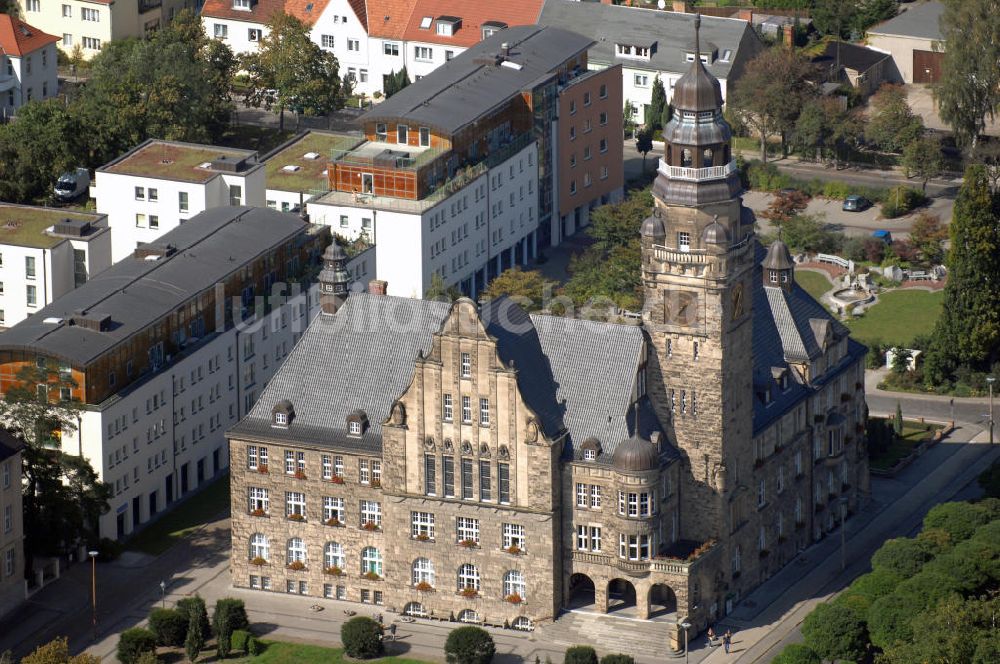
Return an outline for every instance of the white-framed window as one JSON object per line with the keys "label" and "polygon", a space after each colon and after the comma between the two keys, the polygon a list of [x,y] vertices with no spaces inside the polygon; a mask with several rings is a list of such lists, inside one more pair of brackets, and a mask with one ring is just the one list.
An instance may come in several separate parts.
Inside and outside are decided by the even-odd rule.
{"label": "white-framed window", "polygon": [[634,85],[637,87],[649,87],[649,79],[648,75],[644,74],[640,74],[636,73],[638,74],[634,74]]}
{"label": "white-framed window", "polygon": [[262,30],[258,28],[248,28],[248,41],[252,43],[259,42],[262,38]]}
{"label": "white-framed window", "polygon": [[306,511],[305,494],[301,492],[286,492],[286,517],[298,516],[305,517]]}
{"label": "white-framed window", "polygon": [[577,525],[576,532],[576,550],[586,551],[589,550],[590,540],[589,533],[590,527],[586,525]]}
{"label": "white-framed window", "polygon": [[360,40],[353,38],[347,38],[347,50],[349,51],[356,52],[360,51]]}
{"label": "white-framed window", "polygon": [[468,517],[456,517],[456,526],[457,540],[460,542],[467,541],[471,541],[479,544],[480,538],[479,519]]}
{"label": "white-framed window", "polygon": [[413,511],[411,514],[411,536],[414,538],[425,537],[431,540],[435,539],[435,522],[434,513],[426,512]]}
{"label": "white-framed window", "polygon": [[576,483],[576,506],[586,508],[589,504],[589,495],[588,486],[583,483]]}
{"label": "white-framed window", "polygon": [[322,34],[321,37],[321,47],[333,49],[335,46],[335,39],[334,35]]}
{"label": "white-framed window", "polygon": [[72,6],[64,4],[62,6],[62,17],[67,18],[72,18]]}
{"label": "white-framed window", "polygon": [[342,545],[337,542],[329,542],[324,545],[324,567],[328,569],[335,567],[340,569],[344,569],[345,563],[344,551]]}
{"label": "white-framed window", "polygon": [[63,33],[62,40],[62,45],[65,47],[71,47],[73,44],[73,38],[72,34],[68,33]]}
{"label": "white-framed window", "polygon": [[517,570],[511,570],[505,573],[503,583],[503,592],[505,597],[509,597],[513,595],[517,595],[523,600],[527,599],[526,592],[526,585],[524,576],[522,572]]}
{"label": "white-framed window", "polygon": [[590,448],[585,449],[583,454],[584,460],[591,461],[596,460],[597,454],[596,449]]}
{"label": "white-framed window", "polygon": [[521,551],[525,550],[525,530],[523,525],[519,524],[504,523],[502,527],[502,542],[504,550],[513,547],[517,547]]}
{"label": "white-framed window", "polygon": [[342,524],[345,520],[344,515],[344,499],[339,497],[335,497],[323,496],[323,519],[325,522],[335,519]]}
{"label": "white-framed window", "polygon": [[84,49],[89,50],[101,50],[101,40],[97,38],[90,37],[84,36],[82,39],[82,45]]}
{"label": "white-framed window", "polygon": [[412,584],[416,586],[421,583],[425,583],[433,587],[435,584],[435,574],[433,562],[426,558],[418,558],[413,562],[412,569]]}
{"label": "white-framed window", "polygon": [[469,563],[465,563],[459,567],[457,580],[458,590],[460,591],[468,589],[480,591],[480,574],[476,565]]}
{"label": "white-framed window", "polygon": [[40,0],[26,0],[25,5],[27,11],[32,12],[40,12],[41,10]]}
{"label": "white-framed window", "polygon": [[738,544],[733,551],[731,565],[731,569],[733,574],[739,573],[741,570],[741,549]]}
{"label": "white-framed window", "polygon": [[301,538],[293,537],[288,540],[287,545],[286,564],[291,564],[297,562],[305,564],[307,559],[307,551],[305,543]]}
{"label": "white-framed window", "polygon": [[327,480],[331,480],[333,475],[333,470],[332,457],[324,453],[321,457],[321,465],[322,479]]}
{"label": "white-framed window", "polygon": [[349,434],[356,436],[362,434],[362,426],[360,422],[356,420],[351,420],[348,425]]}
{"label": "white-framed window", "polygon": [[268,489],[259,487],[248,487],[248,508],[250,512],[260,510],[266,513],[269,509],[269,494]]}
{"label": "white-framed window", "polygon": [[376,485],[381,485],[381,460],[371,460],[371,469],[372,483]]}
{"label": "white-framed window", "polygon": [[96,22],[100,22],[100,11],[96,9],[90,8],[81,8],[81,18],[83,21]]}
{"label": "white-framed window", "polygon": [[480,398],[479,402],[480,414],[480,427],[490,427],[490,417],[489,400],[486,398]]}
{"label": "white-framed window", "polygon": [[226,24],[215,23],[213,26],[213,34],[216,39],[226,39],[228,36],[228,25]]}
{"label": "white-framed window", "polygon": [[602,487],[598,485],[590,485],[590,492],[591,496],[590,501],[590,507],[594,509],[600,509],[602,505]]}
{"label": "white-framed window", "polygon": [[384,55],[393,56],[399,56],[400,52],[400,44],[396,42],[383,42],[383,51]]}
{"label": "white-framed window", "polygon": [[472,422],[471,397],[467,396],[462,396],[462,422],[467,424]]}
{"label": "white-framed window", "polygon": [[360,502],[361,522],[362,526],[367,523],[375,523],[376,526],[381,526],[382,518],[381,504],[377,501],[362,500]]}
{"label": "white-framed window", "polygon": [[443,394],[443,419],[446,421],[453,421],[453,402],[451,394]]}
{"label": "white-framed window", "polygon": [[251,8],[251,0],[233,0],[233,8],[236,9],[249,11]]}
{"label": "white-framed window", "polygon": [[359,462],[359,482],[362,484],[369,484],[370,480],[369,461],[365,459],[361,459]]}
{"label": "white-framed window", "polygon": [[418,61],[429,62],[433,60],[433,50],[431,47],[423,46],[414,46],[414,59]]}
{"label": "white-framed window", "polygon": [[378,548],[372,547],[366,547],[362,550],[361,561],[361,574],[373,573],[381,577],[383,574],[383,567],[382,556]]}
{"label": "white-framed window", "polygon": [[678,249],[683,252],[687,252],[690,251],[691,237],[689,232],[685,231],[679,231],[677,234]]}
{"label": "white-framed window", "polygon": [[471,357],[469,353],[462,352],[461,355],[461,375],[463,378],[467,378],[471,376]]}
{"label": "white-framed window", "polygon": [[260,533],[255,533],[251,535],[249,542],[249,559],[252,560],[258,558],[265,560],[269,560],[269,545],[268,538],[264,535]]}
{"label": "white-framed window", "polygon": [[627,535],[620,532],[620,543],[619,556],[624,559],[633,560],[649,560],[652,549],[652,535]]}

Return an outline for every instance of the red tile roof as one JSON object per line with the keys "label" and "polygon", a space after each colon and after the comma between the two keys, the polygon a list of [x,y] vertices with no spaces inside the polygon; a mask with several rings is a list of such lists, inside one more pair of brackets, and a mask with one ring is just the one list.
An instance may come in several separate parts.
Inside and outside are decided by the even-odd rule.
{"label": "red tile roof", "polygon": [[4,14],[0,14],[0,52],[10,56],[19,57],[32,52],[46,45],[59,41],[58,37],[45,33],[14,17]]}
{"label": "red tile roof", "polygon": [[253,2],[249,11],[234,8],[232,0],[206,0],[202,9],[201,15],[212,18],[222,18],[262,24],[266,24],[274,15],[282,11],[296,17],[308,25],[313,25],[318,19],[330,0],[257,0]]}
{"label": "red tile roof", "polygon": [[[403,36],[407,40],[468,47],[482,41],[482,25],[487,22],[500,22],[510,26],[536,24],[545,0],[505,0],[501,2],[491,2],[484,0],[416,0]],[[436,21],[432,21],[429,28],[420,28],[421,22],[426,16],[435,19],[442,16],[457,17],[461,19],[461,27],[452,37],[437,34]]]}
{"label": "red tile roof", "polygon": [[395,39],[402,39],[415,4],[412,0],[367,0],[368,28],[369,36]]}

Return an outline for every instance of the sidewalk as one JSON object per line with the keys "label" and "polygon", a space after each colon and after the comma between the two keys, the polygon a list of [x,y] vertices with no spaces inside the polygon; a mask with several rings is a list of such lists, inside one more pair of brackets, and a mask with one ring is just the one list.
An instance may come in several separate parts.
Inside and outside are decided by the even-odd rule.
{"label": "sidewalk", "polygon": [[[942,443],[962,446],[941,463],[929,455],[905,471],[912,478],[919,476],[919,480],[897,500],[887,505],[876,495],[871,506],[847,522],[846,568],[843,572],[840,568],[840,536],[836,532],[809,549],[744,600],[734,613],[716,627],[717,633],[731,628],[734,634],[732,653],[735,657],[729,657],[718,647],[702,660],[708,664],[727,662],[746,664],[766,661],[778,652],[776,647],[797,630],[806,616],[818,603],[829,600],[836,590],[847,586],[852,579],[868,570],[870,557],[886,539],[910,534],[920,523],[927,510],[935,504],[951,497],[976,477],[982,467],[1000,457],[1000,447],[987,446],[985,432],[980,432],[970,444]],[[878,484],[892,492],[893,483],[873,480],[873,486]]]}

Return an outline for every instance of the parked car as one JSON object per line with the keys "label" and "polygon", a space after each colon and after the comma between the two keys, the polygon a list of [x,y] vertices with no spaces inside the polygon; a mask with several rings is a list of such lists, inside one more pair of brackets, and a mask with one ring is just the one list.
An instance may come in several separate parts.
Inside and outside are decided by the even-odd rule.
{"label": "parked car", "polygon": [[75,199],[88,190],[90,185],[90,175],[88,169],[81,167],[69,172],[63,173],[58,179],[54,188],[54,197],[61,201],[67,202]]}
{"label": "parked car", "polygon": [[872,202],[868,199],[862,196],[856,195],[850,195],[843,201],[843,211],[860,212],[872,207]]}
{"label": "parked car", "polygon": [[876,239],[881,241],[887,245],[891,245],[893,240],[892,239],[891,232],[883,229],[879,229],[872,233],[872,237]]}

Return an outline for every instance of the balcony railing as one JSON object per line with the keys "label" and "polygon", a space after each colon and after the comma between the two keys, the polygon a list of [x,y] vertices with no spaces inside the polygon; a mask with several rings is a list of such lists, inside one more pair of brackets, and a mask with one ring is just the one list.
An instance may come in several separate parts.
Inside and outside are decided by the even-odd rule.
{"label": "balcony railing", "polygon": [[641,575],[654,572],[683,575],[689,575],[691,571],[705,555],[718,548],[712,544],[705,544],[703,550],[685,560],[660,557],[648,560],[641,560],[637,561],[625,560],[615,556],[583,551],[572,551],[572,559],[577,562],[610,566],[631,575]]}
{"label": "balcony railing", "polygon": [[[659,261],[667,261],[675,263],[701,264],[706,262],[710,256],[705,250],[695,250],[683,251],[679,249],[660,245],[653,245],[654,258]],[[742,240],[732,245],[727,249],[726,253],[729,258],[733,258],[743,253],[750,245],[754,236],[751,232]]]}
{"label": "balcony railing", "polygon": [[736,171],[736,164],[735,159],[724,165],[699,168],[682,167],[669,165],[661,158],[659,161],[659,172],[669,178],[673,179],[697,182],[716,179],[723,179]]}

